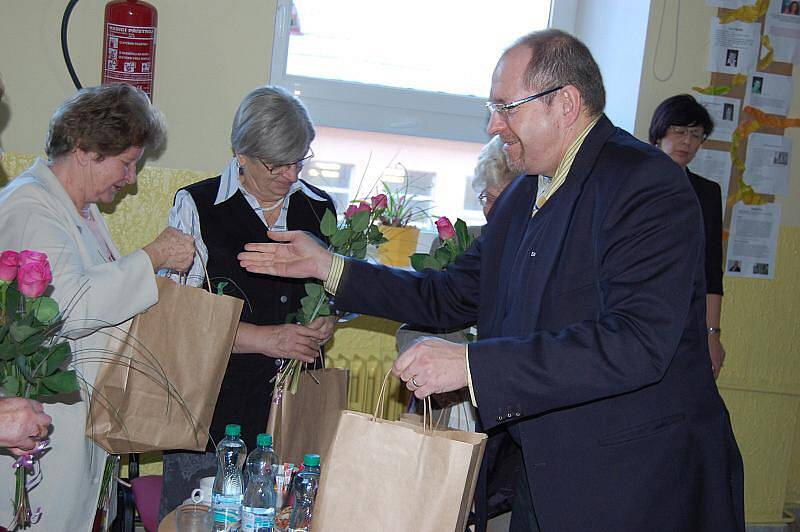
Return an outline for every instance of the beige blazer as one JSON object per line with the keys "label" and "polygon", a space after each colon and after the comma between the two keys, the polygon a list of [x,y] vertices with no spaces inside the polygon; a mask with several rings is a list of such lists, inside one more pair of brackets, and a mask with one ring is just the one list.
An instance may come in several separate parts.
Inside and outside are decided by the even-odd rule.
{"label": "beige blazer", "polygon": [[[52,296],[67,313],[65,331],[73,350],[72,368],[77,370],[87,384],[80,400],[71,404],[56,403],[45,405],[46,412],[52,416],[51,449],[40,459],[42,475],[41,482],[30,491],[31,507],[42,507],[42,518],[31,530],[52,531],[60,530],[85,531],[91,530],[107,454],[84,436],[88,394],[97,374],[99,357],[103,356],[109,333],[117,333],[119,328],[127,330],[131,318],[154,304],[158,296],[152,265],[145,251],[139,250],[123,257],[115,245],[96,205],[90,206],[93,217],[100,224],[101,242],[78,212],[65,190],[43,160],[37,159],[31,167],[0,191],[0,251],[29,249],[47,253],[53,273]],[[11,456],[0,456],[0,501],[12,501],[14,487]],[[12,505],[4,502],[0,507],[0,524],[7,525],[12,519]],[[110,262],[106,259],[110,250],[115,260]]]}

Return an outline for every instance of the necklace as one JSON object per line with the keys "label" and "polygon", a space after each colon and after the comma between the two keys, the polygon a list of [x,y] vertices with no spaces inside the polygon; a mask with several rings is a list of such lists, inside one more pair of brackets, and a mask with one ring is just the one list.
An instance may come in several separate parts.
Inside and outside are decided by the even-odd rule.
{"label": "necklace", "polygon": [[285,198],[285,196],[284,196],[273,205],[268,207],[261,207],[260,211],[265,212],[269,212],[274,210],[280,206],[284,202]]}

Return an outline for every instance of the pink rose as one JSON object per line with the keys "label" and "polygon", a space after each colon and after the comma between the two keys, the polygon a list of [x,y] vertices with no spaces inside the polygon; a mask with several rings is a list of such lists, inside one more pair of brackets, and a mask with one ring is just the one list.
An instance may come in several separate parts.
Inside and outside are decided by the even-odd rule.
{"label": "pink rose", "polygon": [[20,265],[17,277],[17,283],[19,291],[28,298],[35,298],[41,296],[45,291],[52,280],[52,275],[50,267],[45,258],[45,263],[31,262]]}
{"label": "pink rose", "polygon": [[344,216],[348,219],[352,218],[358,211],[358,207],[355,205],[350,204],[352,205],[349,205],[345,212]]}
{"label": "pink rose", "polygon": [[439,238],[443,241],[449,240],[455,237],[456,235],[455,229],[450,221],[447,217],[440,217],[435,223],[438,233]]}
{"label": "pink rose", "polygon": [[19,254],[15,251],[7,250],[0,253],[0,281],[4,281],[8,282],[12,281],[16,278],[19,262]]}
{"label": "pink rose", "polygon": [[357,208],[357,212],[365,212],[363,211],[370,212],[371,210],[371,205],[365,201],[361,201],[358,206]]}
{"label": "pink rose", "polygon": [[372,197],[371,200],[373,209],[386,209],[388,205],[388,200],[386,194],[379,194]]}
{"label": "pink rose", "polygon": [[19,265],[20,267],[26,264],[33,263],[37,263],[45,265],[49,264],[48,263],[48,259],[46,254],[40,252],[29,250],[24,250],[19,253]]}

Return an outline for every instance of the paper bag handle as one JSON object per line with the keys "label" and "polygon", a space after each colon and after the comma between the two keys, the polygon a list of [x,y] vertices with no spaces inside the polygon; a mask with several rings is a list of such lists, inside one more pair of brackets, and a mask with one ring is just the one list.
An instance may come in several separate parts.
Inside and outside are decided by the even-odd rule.
{"label": "paper bag handle", "polygon": [[[432,406],[430,396],[427,396],[423,401],[423,429],[432,432],[433,430],[433,425]],[[391,373],[391,368],[386,374],[383,380],[381,388],[376,404],[375,410],[371,420],[374,421],[378,418],[378,413],[381,412],[384,404],[388,379]]]}

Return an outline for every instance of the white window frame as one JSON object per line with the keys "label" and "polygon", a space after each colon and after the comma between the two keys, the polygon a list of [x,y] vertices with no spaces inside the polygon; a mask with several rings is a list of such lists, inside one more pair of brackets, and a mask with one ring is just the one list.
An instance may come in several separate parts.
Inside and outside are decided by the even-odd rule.
{"label": "white window frame", "polygon": [[[291,18],[291,0],[277,0],[270,80],[271,84],[284,87],[302,99],[318,125],[368,131],[483,143],[489,140],[485,130],[488,117],[482,98],[439,93],[290,75],[286,74]],[[576,15],[578,0],[551,0],[550,26],[572,31]],[[501,5],[487,2],[479,7],[490,11]]]}

